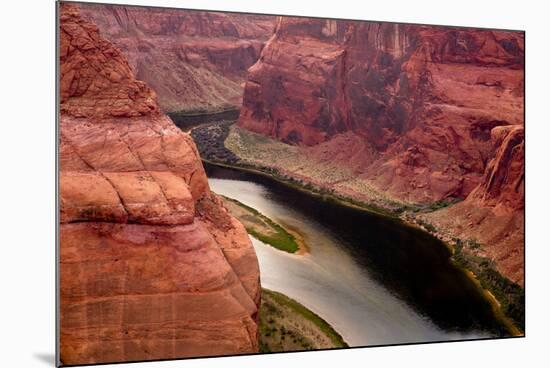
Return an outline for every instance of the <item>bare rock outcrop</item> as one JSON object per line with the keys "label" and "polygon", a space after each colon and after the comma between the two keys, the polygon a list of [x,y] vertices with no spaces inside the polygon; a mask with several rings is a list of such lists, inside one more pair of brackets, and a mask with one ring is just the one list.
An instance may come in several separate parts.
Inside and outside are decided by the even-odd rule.
{"label": "bare rock outcrop", "polygon": [[[460,199],[491,212],[504,208],[511,209],[497,221],[504,224],[522,215],[523,191],[517,189],[523,172],[519,158],[521,149],[516,144],[523,129],[524,93],[524,34],[519,32],[367,22],[278,17],[275,33],[266,44],[257,63],[250,68],[238,125],[254,132],[264,134],[289,144],[307,148],[316,161],[322,161],[326,152],[347,152],[347,147],[338,148],[338,142],[352,134],[363,142],[368,157],[361,157],[352,152],[348,160],[338,158],[353,174],[347,179],[356,183],[360,181],[398,201],[411,204],[427,204],[449,198]],[[522,252],[524,242],[519,241],[502,249],[509,256]],[[491,247],[504,244],[499,237],[483,238]],[[518,239],[523,236],[523,225],[518,224]],[[340,177],[338,184],[342,188],[346,179]],[[332,164],[334,159],[331,154],[326,160]]]}
{"label": "bare rock outcrop", "polygon": [[267,44],[259,60],[249,71],[239,124],[247,129],[274,137],[288,143],[310,146],[329,141],[339,134],[351,131],[360,136],[379,153],[377,158],[363,168],[364,177],[398,197],[411,202],[429,202],[450,196],[465,198],[479,182],[491,153],[490,132],[494,126],[523,124],[523,37],[519,33],[456,29],[382,23],[306,19],[280,17],[274,35]]}
{"label": "bare rock outcrop", "polygon": [[265,42],[273,33],[275,17],[254,15],[143,7],[94,4],[79,4],[82,17],[97,25],[105,38],[122,50],[136,74],[137,78],[144,81],[157,92],[160,108],[165,112],[171,112],[201,110],[218,110],[230,107],[240,107],[243,87],[247,69],[255,63]]}
{"label": "bare rock outcrop", "polygon": [[433,223],[453,236],[476,239],[484,245],[482,253],[495,262],[499,271],[520,285],[524,285],[524,243],[525,235],[524,226],[525,154],[525,139],[523,126],[503,126],[492,129],[491,134],[495,154],[490,160],[480,183],[469,195],[464,201],[453,206],[425,216]]}
{"label": "bare rock outcrop", "polygon": [[61,39],[60,244],[60,287],[61,359],[63,364],[85,364],[258,352],[258,310],[260,295],[259,270],[255,253],[243,225],[230,216],[216,196],[210,192],[206,176],[193,141],[160,112],[155,95],[147,85],[135,78],[127,61],[119,50],[100,36],[97,27],[81,18],[75,5],[63,4],[60,11]]}

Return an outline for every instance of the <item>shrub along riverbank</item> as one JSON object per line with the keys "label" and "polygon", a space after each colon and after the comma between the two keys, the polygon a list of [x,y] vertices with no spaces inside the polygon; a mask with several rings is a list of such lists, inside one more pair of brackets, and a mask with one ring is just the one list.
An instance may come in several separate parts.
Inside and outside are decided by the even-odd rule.
{"label": "shrub along riverbank", "polygon": [[200,110],[192,110],[184,111],[168,112],[167,115],[171,118],[175,125],[184,131],[187,131],[197,126],[208,123],[227,121],[234,121],[239,115],[239,109],[235,107],[226,107],[228,108],[209,111],[204,109]]}
{"label": "shrub along riverbank", "polygon": [[[197,127],[190,132],[197,143],[203,162],[266,176],[297,189],[328,201],[398,219],[409,225],[420,227],[434,236],[439,237],[437,228],[432,224],[421,219],[418,214],[430,212],[455,204],[456,200],[441,202],[435,202],[430,205],[419,206],[390,203],[384,207],[364,202],[338,194],[332,190],[323,189],[312,184],[281,173],[277,168],[266,166],[259,166],[244,162],[233,152],[226,147],[224,142],[228,136],[232,122],[226,122],[214,128],[213,125]],[[464,243],[471,244],[466,240],[457,239],[453,242],[446,241],[447,245],[453,250],[452,262],[458,267],[471,272],[479,282],[480,286],[491,293],[499,304],[497,306],[491,297],[490,301],[505,319],[511,335],[521,335],[524,331],[524,289],[511,281],[498,272],[494,264],[485,258],[477,256],[469,247],[465,247]]]}
{"label": "shrub along riverbank", "polygon": [[257,239],[278,249],[290,253],[294,253],[299,250],[300,246],[297,238],[283,227],[255,209],[244,204],[234,199],[222,196],[224,203],[233,216],[237,218],[245,227],[248,233]]}
{"label": "shrub along riverbank", "polygon": [[270,352],[293,351],[348,347],[342,336],[331,327],[325,320],[298,302],[278,292],[265,289],[262,289],[262,301],[260,309],[260,352]]}
{"label": "shrub along riverbank", "polygon": [[454,238],[455,245],[452,260],[459,266],[472,272],[483,288],[489,291],[496,299],[500,304],[500,308],[503,314],[512,320],[515,326],[519,329],[518,333],[522,334],[525,328],[525,296],[524,289],[512,282],[497,271],[495,265],[490,259],[473,254],[470,250],[478,249],[481,246],[473,240],[464,241]]}

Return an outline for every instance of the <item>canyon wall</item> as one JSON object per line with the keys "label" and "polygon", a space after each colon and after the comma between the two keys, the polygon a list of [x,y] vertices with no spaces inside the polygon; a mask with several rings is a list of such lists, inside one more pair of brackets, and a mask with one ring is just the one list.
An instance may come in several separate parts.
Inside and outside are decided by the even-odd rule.
{"label": "canyon wall", "polygon": [[524,229],[525,151],[525,138],[524,127],[520,125],[495,127],[491,132],[491,140],[495,152],[488,163],[480,183],[468,196],[464,201],[450,207],[432,213],[425,216],[429,221],[436,225],[450,236],[475,239],[483,244],[482,255],[487,256],[497,264],[498,269],[513,281],[523,286],[524,282],[524,249],[525,233]]}
{"label": "canyon wall", "polygon": [[115,44],[127,58],[138,79],[144,81],[157,93],[160,107],[165,112],[189,112],[201,110],[211,111],[225,109],[231,107],[240,107],[244,82],[247,69],[256,62],[264,43],[273,33],[275,17],[268,16],[143,7],[91,4],[79,4],[82,17],[97,25],[105,38]]}
{"label": "canyon wall", "polygon": [[[426,205],[444,199],[465,200],[461,207],[478,208],[485,213],[487,224],[500,224],[498,232],[489,238],[476,234],[484,228],[476,225],[469,234],[513,257],[521,253],[512,268],[499,263],[501,271],[516,281],[522,281],[523,245],[523,188],[524,34],[517,32],[381,23],[278,17],[275,33],[262,50],[259,60],[249,70],[239,122],[240,126],[292,145],[303,147],[317,160],[331,162],[338,156],[342,165],[351,167],[354,175],[348,180],[361,181],[403,203]],[[471,221],[465,213],[457,214],[453,221],[440,225],[457,234]],[[339,157],[348,150],[341,141],[361,141],[361,155],[351,152],[348,160]],[[503,246],[506,234],[518,234],[508,246]]]}
{"label": "canyon wall", "polygon": [[86,364],[258,352],[258,311],[260,296],[259,269],[255,253],[244,227],[228,213],[216,196],[211,193],[197,150],[191,138],[173,125],[170,119],[161,113],[155,93],[143,82],[136,79],[123,53],[99,35],[98,27],[80,17],[77,6],[62,3],[60,13],[60,220],[60,356],[63,364]]}

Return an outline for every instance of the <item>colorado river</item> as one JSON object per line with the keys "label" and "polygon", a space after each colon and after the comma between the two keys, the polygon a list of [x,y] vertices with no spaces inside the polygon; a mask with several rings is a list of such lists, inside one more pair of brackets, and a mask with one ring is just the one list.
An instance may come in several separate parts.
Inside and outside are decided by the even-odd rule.
{"label": "colorado river", "polygon": [[489,337],[502,333],[502,325],[494,318],[491,306],[467,276],[450,263],[448,250],[438,240],[423,232],[405,225],[395,220],[329,203],[262,176],[206,165],[211,189],[215,192],[238,200],[276,221],[300,232],[308,246],[309,252],[303,255],[285,253],[253,239],[253,243],[259,259],[262,286],[281,292],[295,299],[321,316],[339,332],[350,346],[376,345]]}

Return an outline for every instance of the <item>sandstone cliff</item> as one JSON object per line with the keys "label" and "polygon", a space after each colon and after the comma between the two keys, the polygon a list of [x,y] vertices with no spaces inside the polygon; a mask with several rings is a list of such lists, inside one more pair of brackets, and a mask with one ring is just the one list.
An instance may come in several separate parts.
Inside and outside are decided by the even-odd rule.
{"label": "sandstone cliff", "polygon": [[172,9],[92,4],[79,4],[82,16],[98,26],[105,38],[113,43],[125,54],[138,79],[145,81],[158,94],[159,104],[164,112],[203,110],[218,110],[241,105],[243,85],[248,67],[255,63],[265,42],[273,32],[275,17],[265,16]]}
{"label": "sandstone cliff", "polygon": [[193,141],[160,112],[154,93],[146,84],[136,79],[122,52],[101,37],[96,26],[81,18],[75,5],[62,4],[60,14],[61,111],[60,164],[60,287],[61,359],[64,364],[82,364],[257,352],[257,328],[260,291],[258,263],[252,245],[242,224],[230,216],[216,196],[210,193],[205,173]]}
{"label": "sandstone cliff", "polygon": [[[523,225],[505,226],[522,214],[523,157],[518,149],[502,147],[522,147],[523,135],[519,133],[523,124],[524,39],[522,33],[513,32],[397,24],[278,17],[275,33],[265,46],[257,63],[249,69],[239,122],[240,127],[301,147],[317,165],[339,165],[351,168],[348,178],[340,176],[331,185],[340,192],[345,192],[346,181],[361,196],[370,196],[355,189],[362,186],[384,193],[403,203],[427,204],[447,198],[466,199],[465,204],[500,214],[504,207],[509,208],[497,222],[507,228],[497,236],[479,238],[494,247],[502,245],[505,232],[517,232],[517,238],[500,249],[510,258],[523,251]],[[512,268],[503,265],[501,271],[517,280],[521,274],[516,263]],[[459,214],[453,221],[467,224],[471,221]],[[304,177],[304,170],[298,168],[293,174]],[[505,137],[510,128],[513,136]]]}
{"label": "sandstone cliff", "polygon": [[525,171],[524,160],[525,154],[524,129],[522,125],[496,127],[491,131],[494,147],[494,155],[488,163],[480,184],[476,187],[464,201],[453,206],[427,215],[426,218],[451,236],[476,239],[483,244],[483,255],[488,255],[490,259],[496,262],[498,269],[512,280],[520,285],[524,285],[524,175]]}

